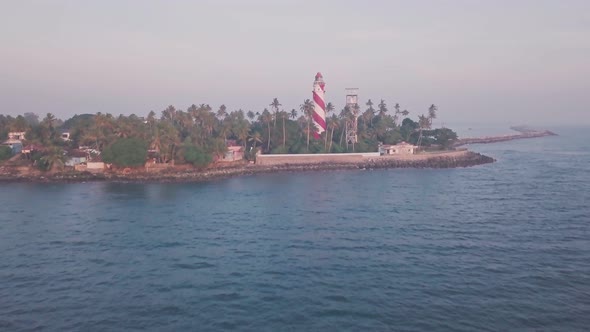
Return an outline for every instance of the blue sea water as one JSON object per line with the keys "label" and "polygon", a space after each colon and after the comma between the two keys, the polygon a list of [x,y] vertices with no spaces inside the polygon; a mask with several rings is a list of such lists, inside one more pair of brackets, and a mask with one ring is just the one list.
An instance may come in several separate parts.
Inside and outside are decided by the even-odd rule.
{"label": "blue sea water", "polygon": [[469,147],[497,159],[497,163],[461,169],[409,169],[288,173],[249,176],[196,184],[124,184],[102,183],[58,184],[0,184],[0,331],[107,331],[138,330],[161,331],[360,331],[584,331],[590,327],[590,131],[583,128],[560,128],[558,136]]}

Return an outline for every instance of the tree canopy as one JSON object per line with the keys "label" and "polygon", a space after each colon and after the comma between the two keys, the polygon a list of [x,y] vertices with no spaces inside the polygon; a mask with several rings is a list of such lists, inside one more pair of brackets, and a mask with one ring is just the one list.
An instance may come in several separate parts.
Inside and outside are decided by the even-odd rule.
{"label": "tree canopy", "polygon": [[103,161],[122,167],[131,167],[144,165],[147,155],[147,146],[146,142],[138,138],[121,138],[105,148],[102,153],[102,157]]}
{"label": "tree canopy", "polygon": [[9,159],[12,155],[12,150],[9,146],[1,145],[0,146],[0,161]]}
{"label": "tree canopy", "polygon": [[[260,150],[264,153],[327,153],[376,151],[379,143],[394,144],[404,141],[426,148],[433,146],[440,148],[449,148],[458,137],[452,130],[445,128],[434,128],[434,121],[438,116],[438,107],[434,104],[424,108],[422,114],[410,118],[410,112],[397,103],[389,110],[387,101],[381,98],[377,104],[368,99],[364,113],[360,108],[336,110],[331,102],[327,103],[326,129],[319,139],[313,139],[313,101],[306,99],[296,108],[291,107],[284,109],[278,98],[272,98],[264,109],[258,111],[230,110],[224,104],[215,109],[207,104],[194,104],[183,110],[170,105],[159,113],[151,111],[144,117],[133,114],[116,116],[109,113],[83,114],[75,115],[63,122],[50,113],[40,117],[30,112],[15,117],[0,115],[0,139],[5,140],[10,131],[26,131],[26,144],[34,144],[44,147],[47,152],[54,146],[67,150],[83,146],[102,152],[103,160],[122,166],[138,166],[145,162],[147,151],[160,162],[190,163],[196,165],[201,165],[222,155],[226,150],[226,146],[230,141],[242,146],[245,151]],[[346,140],[346,128],[356,121],[358,129],[357,133],[358,141],[353,146]],[[70,140],[63,140],[60,135],[65,131],[69,132]]]}

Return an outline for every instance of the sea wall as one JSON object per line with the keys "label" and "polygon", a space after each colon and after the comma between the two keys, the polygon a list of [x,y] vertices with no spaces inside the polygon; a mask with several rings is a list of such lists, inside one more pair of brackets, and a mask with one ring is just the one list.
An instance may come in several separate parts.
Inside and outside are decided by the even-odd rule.
{"label": "sea wall", "polygon": [[263,155],[258,155],[256,159],[256,164],[264,166],[283,165],[302,165],[325,164],[358,164],[374,162],[384,163],[393,162],[400,162],[423,161],[434,158],[458,158],[468,155],[468,150],[463,150],[449,151],[427,152],[416,154],[386,155],[381,156],[378,152],[364,153],[321,154],[285,154]]}
{"label": "sea wall", "polygon": [[198,182],[231,177],[256,174],[283,172],[344,170],[402,168],[450,168],[474,166],[494,162],[493,158],[470,151],[453,151],[442,153],[427,153],[416,155],[394,156],[379,156],[375,154],[361,154],[344,157],[340,155],[333,160],[324,156],[313,159],[299,158],[281,158],[273,159],[271,164],[241,164],[230,167],[213,167],[209,169],[201,170],[193,168],[173,167],[157,172],[146,171],[126,173],[111,171],[100,173],[83,172],[39,173],[23,173],[19,174],[4,172],[0,172],[0,182],[75,182],[98,181],[121,182]]}
{"label": "sea wall", "polygon": [[374,152],[372,153],[345,153],[339,154],[335,153],[331,154],[288,154],[260,155],[256,156],[256,164],[267,166],[274,165],[297,164],[311,164],[334,163],[358,163],[368,158],[378,158],[380,153]]}

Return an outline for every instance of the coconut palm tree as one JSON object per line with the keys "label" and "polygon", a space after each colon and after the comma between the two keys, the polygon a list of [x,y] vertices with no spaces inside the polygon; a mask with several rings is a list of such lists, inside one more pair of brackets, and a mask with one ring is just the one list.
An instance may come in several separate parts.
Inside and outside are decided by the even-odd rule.
{"label": "coconut palm tree", "polygon": [[279,110],[279,107],[283,105],[282,104],[281,105],[276,97],[272,100],[274,101],[270,104],[269,105],[271,108],[273,112],[274,118],[274,122],[273,127],[276,126],[276,122]]}
{"label": "coconut palm tree", "polygon": [[428,117],[427,115],[430,125],[430,127],[432,127],[433,121],[437,117],[437,113],[438,107],[433,104],[429,107],[428,112]]}
{"label": "coconut palm tree", "polygon": [[65,160],[64,152],[62,148],[56,147],[51,147],[47,152],[47,154],[41,158],[41,161],[47,164],[48,168],[51,172],[55,172],[63,169]]}
{"label": "coconut palm tree", "polygon": [[293,120],[297,118],[297,111],[294,109],[292,109],[290,113],[290,116]]}
{"label": "coconut palm tree", "polygon": [[367,113],[367,119],[368,117],[371,127],[373,124],[372,120],[373,120],[375,114],[375,110],[373,107],[374,103],[369,99],[366,104],[368,107],[365,112],[366,115]]}
{"label": "coconut palm tree", "polygon": [[[325,111],[325,116],[326,122],[328,119],[328,114],[334,111],[335,107],[334,106],[331,102],[329,102],[326,104]],[[324,151],[326,151],[328,143],[328,134],[326,130],[325,137],[325,142]]]}
{"label": "coconut palm tree", "polygon": [[249,134],[249,136],[248,141],[252,142],[254,144],[254,148],[256,148],[258,143],[262,144],[262,137],[260,133],[261,132],[256,132]]}
{"label": "coconut palm tree", "polygon": [[216,114],[218,118],[219,117],[221,119],[225,118],[228,114],[227,112],[227,108],[223,103],[219,108]]}
{"label": "coconut palm tree", "polygon": [[329,145],[328,150],[327,152],[331,152],[332,145],[333,141],[334,130],[339,127],[339,123],[338,118],[336,115],[337,114],[331,114],[333,115],[329,118],[329,122],[328,129],[330,129],[330,141]]}
{"label": "coconut palm tree", "polygon": [[378,114],[381,119],[388,111],[387,106],[384,99],[381,99],[381,100],[378,106]]}
{"label": "coconut palm tree", "polygon": [[283,148],[287,147],[286,146],[286,128],[285,124],[286,120],[289,116],[289,113],[282,110],[280,113],[280,115],[282,119],[283,138]]}
{"label": "coconut palm tree", "polygon": [[249,110],[246,114],[247,117],[250,121],[251,123],[252,121],[255,117],[255,113],[253,111]]}
{"label": "coconut palm tree", "polygon": [[419,121],[418,122],[419,126],[418,131],[419,129],[419,135],[417,143],[418,147],[420,147],[422,142],[423,132],[424,129],[428,129],[430,126],[430,121],[428,117],[424,115],[420,115],[419,117]]}
{"label": "coconut palm tree", "polygon": [[271,134],[270,123],[272,122],[273,118],[272,114],[265,108],[262,113],[260,117],[262,122],[266,124],[267,125],[268,135],[267,147],[267,151],[270,151],[271,139]]}
{"label": "coconut palm tree", "polygon": [[349,106],[345,106],[345,108],[341,110],[339,116],[341,123],[340,128],[341,126],[341,128],[340,145],[341,147],[343,144],[343,139],[346,132],[346,130],[345,129],[349,120],[352,115],[352,111]]}
{"label": "coconut palm tree", "polygon": [[244,150],[246,149],[247,141],[249,134],[249,127],[246,122],[246,124],[241,123],[236,129],[235,132],[236,137],[242,142]]}
{"label": "coconut palm tree", "polygon": [[401,107],[400,107],[399,103],[396,103],[394,107],[395,111],[393,118],[394,126],[397,126],[398,124],[399,116],[402,112],[400,110]]}
{"label": "coconut palm tree", "polygon": [[300,105],[300,109],[306,118],[307,120],[307,151],[309,151],[309,147],[311,127],[311,121],[313,114],[313,108],[314,106],[310,99],[305,99],[303,104]]}

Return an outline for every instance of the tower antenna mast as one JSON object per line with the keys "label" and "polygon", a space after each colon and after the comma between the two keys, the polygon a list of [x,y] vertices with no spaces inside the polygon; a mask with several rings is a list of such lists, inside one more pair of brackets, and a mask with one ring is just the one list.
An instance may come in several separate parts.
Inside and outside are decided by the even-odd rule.
{"label": "tower antenna mast", "polygon": [[346,107],[347,111],[346,126],[346,136],[347,150],[350,143],[352,146],[352,151],[355,152],[355,145],[358,141],[358,137],[357,133],[358,127],[358,117],[360,113],[360,108],[358,102],[358,88],[346,88]]}

